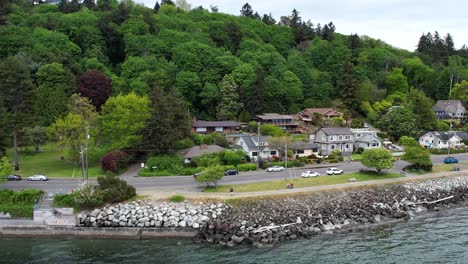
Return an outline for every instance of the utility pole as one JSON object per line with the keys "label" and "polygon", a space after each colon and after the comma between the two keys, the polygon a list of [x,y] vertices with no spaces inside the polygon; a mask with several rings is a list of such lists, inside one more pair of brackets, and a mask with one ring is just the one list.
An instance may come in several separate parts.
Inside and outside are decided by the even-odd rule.
{"label": "utility pole", "polygon": [[81,174],[82,182],[84,182],[85,178],[85,171],[84,167],[85,169],[84,160],[84,149],[82,145],[80,145],[80,154],[81,170]]}
{"label": "utility pole", "polygon": [[260,170],[260,124],[261,123],[257,122],[257,170]]}
{"label": "utility pole", "polygon": [[89,169],[88,171],[89,166],[88,163],[89,157],[88,152],[89,154],[88,143],[90,137],[89,132],[89,126],[86,126],[85,131],[86,129],[85,151],[86,150],[85,166],[86,170],[86,182],[88,181],[89,175]]}

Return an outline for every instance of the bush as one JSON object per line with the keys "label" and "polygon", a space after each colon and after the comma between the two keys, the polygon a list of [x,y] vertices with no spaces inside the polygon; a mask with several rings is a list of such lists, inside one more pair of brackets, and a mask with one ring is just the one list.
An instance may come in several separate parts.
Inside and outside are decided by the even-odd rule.
{"label": "bush", "polygon": [[72,208],[76,207],[74,193],[70,193],[72,194],[58,194],[54,195],[54,199],[53,203],[54,207],[72,207]]}
{"label": "bush", "polygon": [[14,191],[10,190],[0,190],[0,203],[6,203],[11,201],[11,197],[14,195]]}
{"label": "bush", "polygon": [[6,204],[0,203],[0,212],[3,212],[8,213],[13,217],[33,217],[34,205],[32,204]]}
{"label": "bush", "polygon": [[242,172],[247,171],[255,171],[257,169],[257,165],[256,164],[248,163],[246,164],[239,164],[237,167],[238,171]]}
{"label": "bush", "polygon": [[136,192],[135,187],[131,186],[125,181],[118,178],[114,176],[106,176],[104,177],[98,177],[97,182],[98,180],[99,188],[103,194],[103,198],[104,202],[116,203],[124,201],[136,196]]}
{"label": "bush", "polygon": [[117,173],[122,170],[127,168],[130,158],[130,156],[126,153],[122,151],[113,151],[104,155],[101,159],[101,167],[103,171],[109,171],[115,173]]}
{"label": "bush", "polygon": [[77,208],[84,209],[91,209],[100,206],[104,204],[104,196],[102,190],[93,185],[89,184],[82,184],[74,193],[74,204]]}
{"label": "bush", "polygon": [[168,199],[172,202],[179,203],[185,201],[185,197],[182,195],[176,195],[172,196]]}
{"label": "bush", "polygon": [[11,202],[15,203],[30,204],[35,204],[36,202],[40,197],[40,196],[44,194],[44,191],[40,190],[32,189],[28,190],[24,190],[17,192],[15,192],[13,196],[11,198]]}

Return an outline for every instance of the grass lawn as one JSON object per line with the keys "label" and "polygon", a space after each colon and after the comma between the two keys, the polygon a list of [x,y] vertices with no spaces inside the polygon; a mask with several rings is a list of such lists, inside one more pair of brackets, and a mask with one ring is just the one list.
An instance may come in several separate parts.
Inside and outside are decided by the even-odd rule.
{"label": "grass lawn", "polygon": [[351,157],[353,161],[360,161],[362,158],[362,154],[352,153],[352,157]]}
{"label": "grass lawn", "polygon": [[229,192],[231,186],[235,192],[255,192],[260,191],[279,190],[284,189],[288,183],[293,183],[294,188],[301,188],[314,186],[329,185],[344,183],[349,182],[349,178],[354,178],[358,181],[366,181],[380,179],[398,178],[401,177],[399,173],[389,173],[381,175],[378,175],[374,173],[351,173],[353,174],[348,174],[329,176],[323,176],[311,178],[297,178],[290,180],[282,180],[267,182],[262,182],[250,184],[233,185],[219,186],[217,188],[211,187],[205,189],[205,192]]}
{"label": "grass lawn", "polygon": [[460,168],[460,170],[468,170],[468,162],[460,162],[462,163],[448,164],[442,164],[434,165],[432,169],[432,173],[448,172],[452,171],[453,168],[456,167]]}
{"label": "grass lawn", "polygon": [[[49,144],[42,146],[40,152],[35,152],[34,150],[26,151],[19,151],[19,163],[20,171],[14,172],[25,178],[35,174],[43,174],[49,177],[55,177],[78,178],[81,176],[81,168],[68,159],[61,160],[61,156],[66,156],[62,148],[53,143],[49,143]],[[95,178],[95,177],[104,175],[100,167],[99,158],[89,158],[89,176]],[[7,149],[7,155],[9,160],[13,161],[13,149]]]}

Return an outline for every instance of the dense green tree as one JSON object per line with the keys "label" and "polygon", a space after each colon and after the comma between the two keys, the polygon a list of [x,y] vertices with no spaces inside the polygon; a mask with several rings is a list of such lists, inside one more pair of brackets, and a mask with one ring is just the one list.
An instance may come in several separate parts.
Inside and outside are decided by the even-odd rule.
{"label": "dense green tree", "polygon": [[47,141],[47,127],[36,126],[34,127],[26,127],[21,130],[19,134],[19,145],[23,147],[26,147],[33,146],[36,152],[40,151],[40,146],[45,144]]}
{"label": "dense green tree", "polygon": [[34,103],[34,110],[39,122],[44,126],[48,126],[54,122],[56,118],[66,112],[68,99],[75,90],[74,81],[74,77],[71,72],[64,68],[62,64],[56,63],[47,64],[39,68],[38,72],[36,74],[36,79],[38,86],[36,90],[36,99]]}
{"label": "dense green tree", "polygon": [[468,81],[465,81],[465,80],[460,83],[455,85],[453,89],[451,91],[450,98],[453,99],[461,100],[464,104],[468,103]]}
{"label": "dense green tree", "polygon": [[260,131],[261,135],[272,136],[277,137],[282,136],[284,135],[284,131],[279,127],[274,125],[265,124],[260,126]]}
{"label": "dense green tree", "polygon": [[412,137],[406,136],[402,136],[399,140],[399,144],[405,147],[417,147],[421,145],[417,142],[417,140]]}
{"label": "dense green tree", "polygon": [[190,136],[191,126],[191,120],[187,110],[186,104],[178,97],[172,89],[166,91],[157,86],[152,89],[151,98],[151,106],[152,110],[150,119],[146,123],[146,125],[142,133],[142,148],[151,150],[156,153],[170,153],[175,151],[176,143],[180,140]]}
{"label": "dense green tree", "polygon": [[252,7],[247,3],[245,3],[242,7],[241,11],[240,9],[240,14],[243,16],[249,17],[253,18],[254,17],[254,13]]}
{"label": "dense green tree", "polygon": [[0,156],[0,182],[4,180],[5,177],[13,173],[14,169],[14,168],[10,163],[8,160],[8,159],[5,155],[4,157]]}
{"label": "dense green tree", "polygon": [[237,86],[232,75],[226,75],[223,79],[219,86],[220,92],[220,98],[221,96],[220,102],[217,107],[217,113],[216,115],[218,120],[235,120],[243,105],[239,101],[239,96],[237,92]]}
{"label": "dense green tree", "polygon": [[420,146],[416,146],[418,147],[407,147],[406,146],[404,156],[403,154],[402,159],[410,163],[411,163],[411,168],[418,169],[422,169],[428,171],[432,170],[432,162],[430,158],[430,151]]}
{"label": "dense green tree", "polygon": [[408,104],[408,108],[413,112],[416,119],[416,124],[417,122],[419,128],[423,130],[437,130],[437,119],[433,110],[432,107],[435,103],[429,98],[421,91],[417,90],[413,90],[409,93],[408,100],[409,100]]}
{"label": "dense green tree", "polygon": [[378,174],[381,174],[383,169],[391,169],[393,166],[393,157],[392,155],[387,149],[383,148],[376,148],[372,149],[367,149],[362,153],[362,157],[361,162],[364,166],[376,168]]}
{"label": "dense green tree", "polygon": [[429,76],[431,74],[435,71],[426,65],[418,58],[407,58],[409,59],[405,59],[402,61],[403,67],[403,73],[408,79],[409,85],[416,88],[421,89],[424,82]]}
{"label": "dense green tree", "polygon": [[212,166],[205,168],[205,170],[201,173],[197,175],[195,179],[197,182],[206,184],[206,186],[210,186],[212,184],[216,187],[219,180],[220,181],[224,176],[224,168],[219,165],[215,165],[217,166]]}
{"label": "dense green tree", "polygon": [[336,87],[340,94],[340,96],[343,101],[345,105],[349,107],[349,109],[356,110],[359,108],[358,93],[360,83],[356,75],[354,66],[351,62],[347,62],[343,64],[343,65],[338,78],[337,81]]}
{"label": "dense green tree", "polygon": [[3,0],[5,1],[0,1],[0,25],[5,25],[7,21],[7,15],[10,13],[11,9],[10,4],[11,6],[12,0]]}
{"label": "dense green tree", "polygon": [[146,97],[141,97],[133,93],[126,95],[119,95],[115,97],[110,97],[102,107],[101,116],[101,135],[105,143],[109,144],[112,149],[124,149],[141,143],[141,132],[145,126],[146,121],[150,118],[150,100]]}
{"label": "dense green tree", "polygon": [[[7,59],[0,63],[0,98],[2,98],[3,108],[6,109],[6,123],[13,138],[14,162],[15,170],[19,170],[18,141],[18,133],[23,128],[30,125],[33,117],[33,109],[32,105],[34,101],[34,90],[35,88],[32,82],[29,68],[20,60],[14,57],[8,57]],[[6,128],[3,126],[2,130]]]}
{"label": "dense green tree", "polygon": [[394,93],[397,92],[407,93],[409,89],[408,82],[407,78],[403,75],[403,69],[401,68],[393,68],[391,72],[387,76],[385,82],[387,89],[387,94],[389,95]]}
{"label": "dense green tree", "polygon": [[403,136],[408,136],[413,137],[417,136],[419,130],[418,125],[415,118],[413,114],[409,109],[402,107],[395,107],[382,117],[379,123],[380,127],[391,136],[396,140]]}

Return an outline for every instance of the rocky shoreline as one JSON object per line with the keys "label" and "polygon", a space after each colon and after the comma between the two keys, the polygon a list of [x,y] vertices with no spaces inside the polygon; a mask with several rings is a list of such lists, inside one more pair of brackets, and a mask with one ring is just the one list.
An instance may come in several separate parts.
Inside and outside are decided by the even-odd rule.
{"label": "rocky shoreline", "polygon": [[180,204],[168,203],[153,204],[143,201],[115,205],[78,215],[76,221],[77,227],[100,227],[129,228],[136,227],[141,229],[170,228],[177,230],[196,230],[195,242],[205,242],[231,246],[242,244],[249,244],[257,246],[279,243],[284,241],[310,237],[321,234],[328,234],[373,225],[408,219],[427,211],[432,211],[464,204],[468,197],[468,176],[462,176],[429,180],[402,184],[306,194],[293,194],[286,196],[243,199],[228,202],[228,204],[218,203],[214,204],[204,203],[193,204],[187,203]]}

